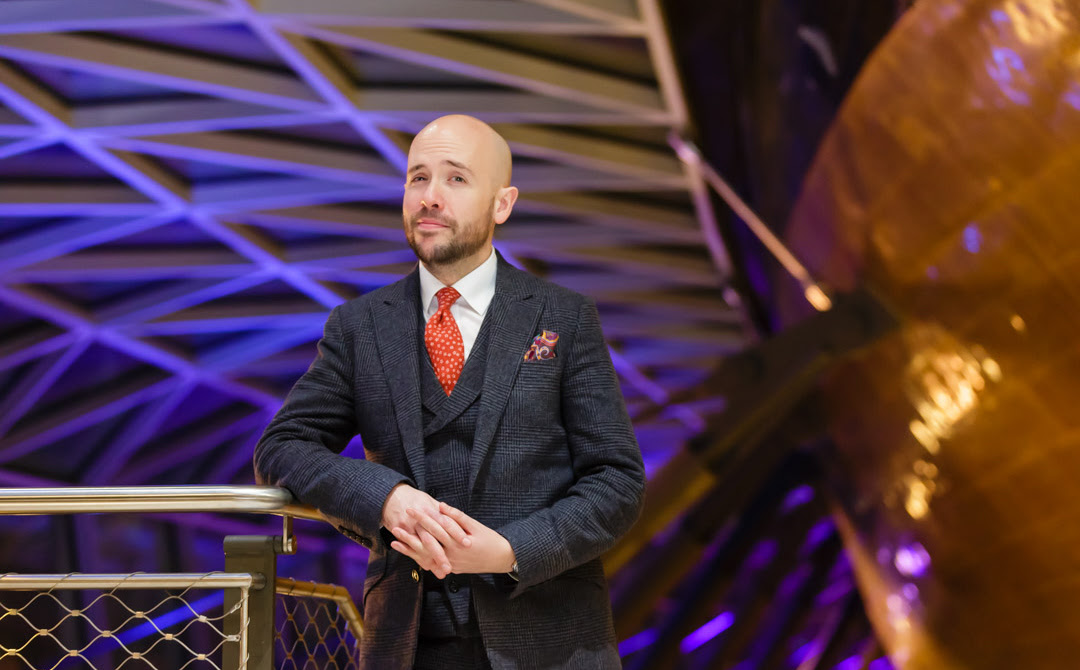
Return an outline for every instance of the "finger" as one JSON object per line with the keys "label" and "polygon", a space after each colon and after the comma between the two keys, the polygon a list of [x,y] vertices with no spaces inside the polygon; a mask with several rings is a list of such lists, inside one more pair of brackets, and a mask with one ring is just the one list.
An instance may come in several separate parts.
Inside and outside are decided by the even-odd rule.
{"label": "finger", "polygon": [[436,520],[430,517],[424,516],[418,519],[419,527],[431,534],[441,546],[446,547],[453,544],[454,540],[444,527]]}
{"label": "finger", "polygon": [[[458,521],[451,517],[445,514],[440,514],[438,521],[440,526],[452,541],[463,547],[468,547],[472,545],[472,540]],[[445,547],[448,542],[443,542]]]}
{"label": "finger", "polygon": [[430,504],[418,505],[412,509],[420,515],[426,515],[435,518],[440,515],[439,508],[439,502],[433,499],[429,499]]}
{"label": "finger", "polygon": [[451,565],[442,546],[438,542],[430,533],[420,528],[419,536],[423,544],[424,549],[431,558],[434,566],[432,569],[440,579],[444,578],[451,570]]}
{"label": "finger", "polygon": [[428,569],[432,571],[438,579],[443,579],[451,572],[451,566],[449,562],[446,558],[442,548],[432,536],[428,533],[421,531],[426,555],[430,558],[430,566]]}
{"label": "finger", "polygon": [[[452,545],[455,541],[447,532],[443,525],[443,520],[448,518],[446,516],[436,511],[433,515],[421,514],[419,513],[411,514],[411,520],[415,521],[416,525],[415,530],[417,531],[422,528],[426,530],[434,536],[437,542],[444,548]],[[447,520],[454,526],[458,525],[452,520]],[[457,533],[465,533],[458,527]]]}
{"label": "finger", "polygon": [[424,552],[424,547],[420,538],[416,535],[407,531],[400,527],[395,527],[390,530],[395,538],[410,548],[413,552],[418,553]]}
{"label": "finger", "polygon": [[440,511],[454,520],[460,525],[465,532],[472,534],[477,530],[477,522],[462,511],[455,508],[445,503],[440,503]]}
{"label": "finger", "polygon": [[[421,568],[426,570],[435,571],[442,563],[437,561],[431,554],[420,537],[406,532],[400,528],[396,527],[391,531],[398,540],[396,543],[404,547],[407,551],[397,550],[416,561]],[[392,548],[396,542],[392,542],[391,544]]]}
{"label": "finger", "polygon": [[398,541],[392,541],[390,547],[395,550],[420,564],[419,557],[406,545]]}

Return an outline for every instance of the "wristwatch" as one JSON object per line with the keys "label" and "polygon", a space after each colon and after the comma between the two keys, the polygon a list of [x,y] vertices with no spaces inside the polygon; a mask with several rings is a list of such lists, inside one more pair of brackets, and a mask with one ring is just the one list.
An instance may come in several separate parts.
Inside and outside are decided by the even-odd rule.
{"label": "wristwatch", "polygon": [[518,570],[518,562],[515,560],[509,573],[507,573],[510,577],[516,581],[519,581]]}

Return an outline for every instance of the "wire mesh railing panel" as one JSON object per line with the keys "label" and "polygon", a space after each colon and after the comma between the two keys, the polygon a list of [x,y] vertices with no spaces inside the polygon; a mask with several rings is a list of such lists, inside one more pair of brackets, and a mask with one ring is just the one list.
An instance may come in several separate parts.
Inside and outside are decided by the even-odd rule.
{"label": "wire mesh railing panel", "polygon": [[358,641],[341,606],[335,600],[302,595],[286,595],[279,591],[276,607],[275,646],[275,667],[279,670],[338,670],[355,669],[359,667]]}
{"label": "wire mesh railing panel", "polygon": [[[142,572],[124,575],[72,575],[0,575],[0,668],[28,668],[35,670],[87,668],[95,670],[134,669],[182,670],[191,669],[222,670],[222,659],[223,646],[232,642],[245,649],[250,575],[224,575],[217,573],[175,575],[149,575]],[[240,588],[239,603],[225,610],[223,587]]]}

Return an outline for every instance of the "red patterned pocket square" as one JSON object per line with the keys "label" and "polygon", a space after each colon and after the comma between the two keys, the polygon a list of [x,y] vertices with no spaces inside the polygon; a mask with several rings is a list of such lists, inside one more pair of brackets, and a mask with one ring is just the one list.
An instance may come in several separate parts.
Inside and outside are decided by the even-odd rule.
{"label": "red patterned pocket square", "polygon": [[535,337],[529,349],[524,356],[524,360],[545,360],[555,358],[555,347],[559,337],[557,332],[544,330]]}

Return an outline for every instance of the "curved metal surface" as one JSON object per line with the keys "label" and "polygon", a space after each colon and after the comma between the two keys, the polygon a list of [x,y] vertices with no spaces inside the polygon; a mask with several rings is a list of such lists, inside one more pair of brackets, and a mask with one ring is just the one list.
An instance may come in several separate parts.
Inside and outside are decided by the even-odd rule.
{"label": "curved metal surface", "polygon": [[360,640],[363,634],[363,618],[349,592],[346,588],[339,585],[301,581],[290,578],[278,577],[275,586],[276,594],[298,597],[306,597],[331,600],[337,604],[340,613],[345,619],[352,634],[356,640]]}
{"label": "curved metal surface", "polygon": [[[1080,325],[1080,227],[1074,223],[1080,199],[1080,5],[1074,2],[991,0],[921,2],[905,15],[863,70],[817,156],[788,228],[787,242],[806,260],[811,273],[843,292],[865,284],[906,315],[904,326],[829,375],[824,387],[836,453],[830,458],[841,503],[840,524],[876,629],[896,666],[904,668],[1061,668],[1074,666],[1080,650],[1080,617],[1074,604],[1080,596],[1080,500],[1074,485],[1080,474],[1080,353],[1073,342]],[[791,288],[791,314],[805,310]]]}
{"label": "curved metal surface", "polygon": [[113,574],[0,574],[0,590],[52,591],[60,590],[100,589],[115,590],[167,589],[186,590],[190,589],[263,588],[265,576],[245,573],[214,572],[210,573],[173,573],[165,574],[143,573]]}
{"label": "curved metal surface", "polygon": [[268,486],[130,486],[126,487],[80,487],[0,488],[0,515],[36,515],[114,512],[222,512],[277,514],[316,520],[323,520],[314,508],[294,504],[292,495],[284,489]]}

